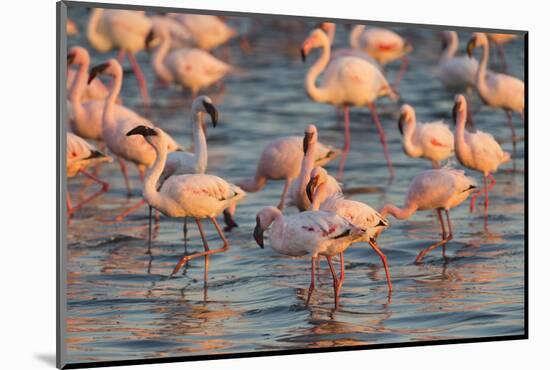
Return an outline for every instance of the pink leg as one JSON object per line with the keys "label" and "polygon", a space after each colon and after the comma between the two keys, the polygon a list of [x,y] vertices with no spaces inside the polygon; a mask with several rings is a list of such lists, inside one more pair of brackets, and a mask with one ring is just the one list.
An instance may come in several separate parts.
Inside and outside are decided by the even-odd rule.
{"label": "pink leg", "polygon": [[309,304],[312,293],[314,291],[315,287],[315,268],[316,262],[315,264],[316,257],[314,256],[312,256],[311,263],[311,280],[310,285],[306,302],[306,306],[310,305]]}
{"label": "pink leg", "polygon": [[339,255],[340,259],[340,276],[338,289],[340,290],[343,284],[345,277],[345,271],[344,258],[344,254],[342,251]]}
{"label": "pink leg", "polygon": [[121,171],[123,175],[126,187],[128,196],[132,195],[131,194],[131,192],[130,181],[128,176],[127,167],[125,162],[122,158],[118,157],[118,161],[120,166]]}
{"label": "pink leg", "polygon": [[132,206],[128,208],[120,214],[115,218],[115,222],[120,222],[128,215],[138,209],[144,205],[146,204],[145,199],[141,199],[141,200]]}
{"label": "pink leg", "polygon": [[385,254],[379,248],[374,240],[370,240],[369,243],[374,250],[379,256],[382,262],[384,267],[387,280],[387,282],[388,288],[390,292],[394,289],[393,288],[391,281],[391,276],[389,270],[389,268]]}
{"label": "pink leg", "polygon": [[407,69],[409,62],[408,56],[404,56],[401,60],[401,65],[397,76],[393,84],[394,90],[398,90],[400,82],[402,79]]}
{"label": "pink leg", "polygon": [[344,114],[344,131],[345,135],[344,140],[344,146],[342,154],[339,165],[338,175],[338,179],[342,179],[346,160],[351,146],[350,124],[349,119],[349,106],[343,106]]}
{"label": "pink leg", "polygon": [[[438,218],[441,226],[442,232],[442,239],[445,239],[446,237],[446,232],[444,223],[442,217],[441,213],[441,209],[438,209],[437,212]],[[442,249],[442,254],[445,259],[446,244],[443,244]]]}
{"label": "pink leg", "polygon": [[282,211],[285,207],[286,197],[290,184],[292,181],[291,179],[287,178],[286,180],[285,178],[285,183],[282,194],[281,195],[280,201],[277,207],[278,208]]}
{"label": "pink leg", "polygon": [[140,67],[133,53],[128,53],[128,58],[132,66],[135,75],[138,82],[143,100],[145,106],[149,106],[150,104],[147,87],[146,80]]}
{"label": "pink leg", "polygon": [[493,173],[489,173],[488,176],[491,181],[490,185],[489,186],[489,191],[492,191],[496,183],[496,180],[492,174]]}
{"label": "pink leg", "polygon": [[453,237],[452,230],[452,226],[450,220],[449,212],[445,209],[448,225],[448,232],[447,237],[436,243],[426,248],[419,253],[416,258],[415,263],[421,263],[423,258],[428,252],[441,245],[443,245],[450,241]]}
{"label": "pink leg", "polygon": [[339,302],[339,292],[340,282],[339,282],[330,256],[326,256],[327,261],[333,278],[334,300],[335,309],[336,308],[338,308]]}
{"label": "pink leg", "polygon": [[510,126],[512,133],[513,153],[513,154],[515,158],[516,150],[516,144],[517,138],[514,126],[512,120],[512,112],[508,110],[505,110],[507,117],[508,121],[508,125]]}
{"label": "pink leg", "polygon": [[485,204],[484,202],[485,208],[485,217],[487,220],[488,216],[489,198],[489,194],[488,177],[486,176],[484,176],[485,188]]}
{"label": "pink leg", "polygon": [[123,62],[125,58],[126,54],[126,52],[122,49],[120,49],[117,55],[117,61],[122,65]]}
{"label": "pink leg", "polygon": [[390,177],[393,178],[395,174],[394,171],[389,151],[386,140],[384,131],[379,119],[376,109],[375,103],[369,103],[368,106],[370,110],[378,131],[383,148],[385,157],[390,174]]}
{"label": "pink leg", "polygon": [[[80,203],[73,207],[69,209],[68,214],[69,217],[75,212],[82,208],[86,203],[88,203],[100,195],[108,191],[109,189],[109,184],[101,180],[92,174],[86,171],[81,169],[79,172],[81,173],[102,186],[101,189],[85,198]],[[69,208],[71,204],[69,197],[67,197],[68,204]]]}

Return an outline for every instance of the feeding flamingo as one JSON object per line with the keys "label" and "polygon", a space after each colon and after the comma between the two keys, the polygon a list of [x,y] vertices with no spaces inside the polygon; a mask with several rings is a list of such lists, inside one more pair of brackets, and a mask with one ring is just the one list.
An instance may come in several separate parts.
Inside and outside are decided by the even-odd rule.
{"label": "feeding flamingo", "polygon": [[[141,136],[126,137],[126,133],[137,124],[154,127],[150,121],[129,110],[125,110],[126,114],[119,114],[116,102],[121,89],[123,74],[121,65],[116,59],[109,59],[106,63],[93,67],[90,73],[89,82],[99,75],[107,75],[113,78],[113,82],[111,85],[109,95],[106,100],[102,117],[102,127],[103,139],[108,149],[118,157],[128,193],[131,191],[125,160],[135,163],[138,169],[141,178],[143,179],[145,168],[152,166],[156,158],[156,153],[153,147]],[[121,220],[129,213],[143,205],[146,201],[142,200],[128,209],[116,218],[117,222]],[[182,148],[169,136],[166,134],[170,151],[182,150]]]}
{"label": "feeding flamingo", "polygon": [[[330,178],[326,170],[320,167],[317,167],[311,171],[311,178],[307,186],[307,194],[311,204],[310,210],[314,211],[317,210],[333,212],[344,218],[354,225],[366,231],[358,242],[367,241],[380,258],[384,267],[389,291],[393,290],[387,259],[376,243],[376,239],[381,232],[386,229],[389,225],[388,221],[372,208],[364,203],[352,200],[345,199],[342,193],[335,192],[331,189]],[[340,254],[341,273],[340,284],[342,284],[344,277],[344,255],[342,251]]]}
{"label": "feeding flamingo", "polygon": [[[316,126],[312,124],[309,124],[305,131],[303,142],[303,150],[304,154],[300,171],[300,174],[290,187],[289,192],[290,204],[295,205],[301,212],[309,209],[311,205],[310,200],[306,193],[306,188],[310,178],[311,172],[315,165],[315,159],[317,151],[318,136]],[[327,190],[332,193],[342,192],[340,185],[333,177],[327,174],[326,184]]]}
{"label": "feeding flamingo", "polygon": [[199,49],[209,50],[225,43],[232,38],[237,36],[237,32],[232,28],[226,25],[219,17],[210,15],[189,14],[169,13],[168,15],[176,20],[186,28],[195,44]]}
{"label": "feeding flamingo", "polygon": [[476,85],[478,93],[484,103],[490,107],[503,109],[507,115],[508,123],[512,132],[512,140],[515,154],[516,142],[516,135],[512,119],[512,112],[518,112],[524,120],[524,82],[517,78],[509,75],[498,73],[487,73],[487,67],[489,56],[489,43],[486,33],[475,32],[467,45],[467,53],[471,58],[474,48],[482,47],[482,58],[477,71],[476,78]]}
{"label": "feeding flamingo", "polygon": [[449,128],[443,121],[439,121],[427,123],[417,123],[415,111],[412,106],[406,104],[401,107],[401,114],[398,123],[399,130],[402,136],[402,146],[406,155],[413,158],[424,158],[430,160],[434,168],[440,168],[440,162],[447,159],[453,155],[454,149],[454,139],[453,134]]}
{"label": "feeding flamingo", "polygon": [[[484,188],[472,196],[470,206],[470,211],[474,211],[476,198],[483,190],[485,194],[485,214],[487,218],[489,199],[488,192],[493,189],[496,181],[492,174],[497,171],[498,167],[502,164],[510,161],[510,153],[504,152],[493,136],[467,125],[466,118],[468,106],[465,98],[461,95],[457,95],[455,99],[455,104],[453,110],[456,126],[455,138],[456,156],[459,162],[466,167],[481,172],[484,176]],[[490,186],[488,186],[488,179],[492,180]]]}
{"label": "feeding flamingo", "polygon": [[145,47],[145,39],[151,28],[152,24],[150,19],[142,12],[136,11],[111,9],[93,8],[87,27],[87,36],[88,40],[93,47],[100,52],[107,52],[115,48],[119,49],[118,60],[122,64],[126,54],[130,62],[135,76],[138,82],[144,105],[149,106],[149,100],[146,79],[134,55]]}
{"label": "feeding flamingo", "polygon": [[[302,44],[302,56],[304,60],[312,48],[322,48],[321,56],[308,71],[305,78],[305,89],[310,98],[314,101],[338,106],[343,106],[345,118],[345,132],[344,149],[339,168],[339,177],[342,177],[347,154],[350,148],[349,106],[368,106],[379,133],[391,178],[394,176],[393,168],[383,129],[376,111],[375,101],[378,97],[387,96],[395,100],[398,98],[380,71],[371,64],[360,58],[354,57],[342,57],[329,64],[330,56],[330,42],[325,33],[320,29],[315,29]],[[321,86],[317,87],[315,83],[316,79],[325,70]]]}
{"label": "feeding flamingo", "polygon": [[[127,132],[128,137],[138,136],[147,141],[156,153],[155,162],[145,177],[143,194],[148,204],[168,217],[177,218],[191,217],[195,219],[200,232],[205,252],[183,256],[172,271],[171,276],[177,273],[181,267],[189,261],[201,256],[206,256],[227,251],[229,247],[229,243],[219,225],[216,219],[229,205],[242,199],[246,194],[242,189],[216,176],[203,174],[174,175],[165,180],[160,189],[158,189],[158,182],[167,160],[169,139],[163,131],[157,128],[140,125]],[[209,249],[200,219],[210,218],[223,242],[223,246],[216,249]]]}
{"label": "feeding flamingo", "polygon": [[[415,262],[420,263],[425,255],[434,248],[443,245],[443,255],[445,258],[445,246],[453,237],[453,232],[449,214],[449,210],[461,204],[471,193],[477,189],[477,185],[474,179],[465,175],[463,171],[445,167],[439,169],[426,170],[415,176],[410,185],[405,200],[404,208],[400,208],[392,204],[386,204],[380,212],[381,216],[385,217],[389,214],[401,220],[410,218],[417,211],[436,209],[441,227],[442,231],[442,240],[422,250],[417,256]],[[442,218],[442,211],[445,211],[447,222],[447,231]]]}
{"label": "feeding flamingo", "polygon": [[231,71],[231,66],[219,60],[207,52],[199,49],[191,48],[185,48],[176,50],[169,52],[171,43],[171,38],[167,28],[160,26],[153,28],[146,38],[146,45],[149,48],[152,41],[156,38],[160,38],[160,44],[154,54],[152,61],[152,66],[155,73],[160,80],[166,83],[178,84],[191,90],[194,98],[196,97],[199,90],[207,87],[221,80],[225,75]]}
{"label": "feeding flamingo", "polygon": [[[338,307],[339,301],[340,281],[337,276],[332,261],[332,257],[343,252],[352,244],[358,241],[363,235],[365,231],[333,212],[317,211],[308,211],[286,216],[276,207],[265,207],[258,212],[256,218],[256,225],[254,231],[254,237],[259,247],[264,248],[264,240],[263,233],[273,224],[269,237],[271,247],[278,253],[290,256],[298,256],[311,255],[311,281],[306,302],[306,306],[308,305],[315,286],[315,269],[316,261],[321,255],[326,258],[330,268],[333,279],[335,309]],[[343,278],[343,270],[341,270],[341,278]]]}
{"label": "feeding flamingo", "polygon": [[100,163],[113,161],[112,159],[96,149],[95,147],[76,135],[69,132],[66,137],[67,143],[66,161],[68,178],[75,177],[79,172],[101,185],[101,189],[82,200],[79,204],[72,206],[69,192],[67,192],[67,212],[69,217],[75,212],[94,199],[109,190],[109,184],[101,180],[92,174],[86,171],[86,168]]}

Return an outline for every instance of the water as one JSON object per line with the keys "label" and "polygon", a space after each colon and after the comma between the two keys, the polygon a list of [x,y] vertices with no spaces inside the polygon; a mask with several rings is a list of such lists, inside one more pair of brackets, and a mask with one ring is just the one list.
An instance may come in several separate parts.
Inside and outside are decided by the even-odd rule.
{"label": "water", "polygon": [[[492,194],[488,230],[484,230],[482,209],[470,215],[466,203],[451,211],[455,235],[447,247],[448,263],[443,262],[439,249],[429,253],[421,266],[413,264],[417,252],[439,239],[439,231],[434,212],[420,212],[407,221],[394,221],[378,242],[388,259],[395,289],[389,298],[383,268],[377,255],[365,244],[355,245],[346,252],[346,278],[338,311],[333,310],[332,280],[325,261],[321,266],[320,281],[309,308],[305,307],[309,277],[309,259],[279,256],[268,247],[260,249],[251,237],[257,211],[264,206],[277,204],[283,184],[271,181],[260,193],[249,194],[238,210],[236,219],[240,227],[227,234],[232,248],[227,252],[210,258],[207,290],[204,286],[204,259],[195,260],[171,281],[166,278],[185,250],[181,222],[163,218],[155,234],[152,256],[147,255],[147,211],[145,207],[118,224],[112,222],[118,211],[139,199],[140,185],[136,170],[130,166],[135,197],[128,199],[120,171],[115,164],[102,166],[100,176],[111,184],[111,190],[75,215],[68,228],[67,346],[69,362],[99,361],[389,343],[524,334],[524,142],[518,142],[515,172],[507,164],[495,176],[497,183]],[[227,77],[223,93],[217,87],[207,91],[220,111],[220,126],[208,129],[209,171],[234,182],[253,175],[257,157],[264,145],[276,137],[301,133],[311,121],[319,128],[321,141],[341,147],[343,132],[333,107],[311,102],[303,90],[303,76],[318,54],[313,52],[305,66],[299,58],[299,45],[313,25],[293,24],[291,34],[274,22],[264,21],[255,26],[251,55],[243,54],[235,41],[216,53],[241,69],[239,75]],[[402,153],[397,125],[398,106],[383,98],[378,102],[397,176],[391,184],[374,124],[367,109],[351,109],[352,149],[347,161],[345,188],[370,187],[376,191],[352,196],[377,208],[389,201],[401,204],[412,176],[431,165],[426,161],[409,159]],[[435,30],[395,28],[416,47],[400,89],[404,101],[414,106],[420,121],[450,118],[454,95],[444,91],[434,75],[441,43]],[[191,94],[172,89],[152,90],[151,119],[189,148]],[[483,107],[477,99],[475,121],[480,128],[490,132],[511,152],[510,133],[504,113]],[[509,72],[523,79],[523,43],[519,39],[506,46]],[[126,73],[122,93],[125,104],[142,112],[135,77]],[[86,184],[88,193],[94,187],[78,176],[69,180],[69,190],[75,199]],[[195,224],[190,225],[189,253],[203,250]],[[151,87],[154,79],[146,52],[137,56]],[[81,9],[69,9],[69,14],[84,31],[87,14]],[[212,224],[204,222],[211,247],[220,244]],[[78,44],[89,47],[83,36],[69,39],[69,46]],[[337,30],[338,46],[346,45],[343,26]],[[107,56],[92,52],[93,63],[103,62]],[[390,80],[395,76],[400,63],[389,66]],[[462,52],[469,34],[460,32]],[[523,135],[521,120],[515,116],[516,130]],[[335,175],[337,160],[327,167]],[[481,174],[469,173],[481,181]]]}

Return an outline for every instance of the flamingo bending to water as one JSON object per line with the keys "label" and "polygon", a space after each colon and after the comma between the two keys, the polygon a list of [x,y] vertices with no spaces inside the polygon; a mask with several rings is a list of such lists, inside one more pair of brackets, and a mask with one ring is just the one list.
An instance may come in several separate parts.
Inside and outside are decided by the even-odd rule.
{"label": "flamingo bending to water", "polygon": [[[484,177],[484,188],[472,196],[470,206],[470,211],[474,211],[476,198],[483,190],[485,194],[485,214],[487,218],[489,202],[489,197],[488,192],[493,189],[496,181],[492,174],[497,171],[498,167],[502,164],[510,161],[510,154],[503,151],[501,147],[497,142],[492,135],[476,129],[470,126],[465,130],[467,126],[466,119],[468,106],[465,98],[461,95],[457,95],[455,99],[455,104],[453,110],[456,125],[455,140],[456,156],[459,162],[466,167],[481,172]],[[490,186],[488,186],[488,179],[492,180]]]}
{"label": "flamingo bending to water", "polygon": [[[206,256],[227,251],[229,247],[229,243],[215,218],[230,205],[242,199],[246,194],[242,189],[216,176],[203,174],[174,175],[168,178],[159,190],[157,184],[166,163],[168,152],[168,137],[161,129],[140,125],[127,132],[128,137],[138,136],[147,141],[156,153],[155,162],[145,177],[143,195],[149,205],[169,217],[178,218],[191,217],[195,219],[200,232],[204,248],[204,252],[183,256],[173,270],[170,276],[174,275],[186,262],[201,256]],[[209,249],[200,219],[210,218],[223,242],[223,247],[215,249]]]}
{"label": "flamingo bending to water", "polygon": [[135,53],[145,48],[145,39],[151,28],[152,24],[150,19],[142,12],[136,11],[111,9],[93,8],[87,27],[87,36],[88,40],[93,47],[100,52],[107,52],[115,48],[119,49],[118,60],[121,64],[126,55],[127,55],[138,83],[144,104],[149,106],[149,98],[146,80],[142,71],[135,57]]}
{"label": "flamingo bending to water", "polygon": [[86,171],[87,167],[100,163],[113,161],[112,159],[96,149],[95,147],[76,135],[69,132],[67,135],[67,151],[66,155],[67,159],[67,178],[73,177],[80,173],[88,177],[102,186],[101,189],[85,198],[78,204],[73,207],[71,201],[69,192],[67,192],[67,212],[69,217],[75,212],[94,199],[109,190],[109,184],[103,181]]}
{"label": "flamingo bending to water", "polygon": [[[416,258],[416,263],[420,263],[425,255],[430,251],[438,246],[443,245],[443,255],[445,258],[445,244],[454,238],[449,214],[449,210],[457,206],[467,199],[470,194],[477,189],[477,185],[474,179],[465,175],[463,171],[445,167],[440,169],[433,169],[422,172],[416,176],[411,183],[405,199],[404,207],[400,208],[392,204],[386,204],[380,212],[381,216],[385,217],[390,214],[398,219],[409,219],[416,211],[436,209],[442,230],[442,240],[426,248],[420,252]],[[446,213],[448,231],[446,229],[442,217],[442,211]]]}
{"label": "flamingo bending to water", "polygon": [[306,306],[308,305],[315,286],[315,271],[316,261],[321,255],[327,259],[333,277],[334,299],[335,309],[339,303],[339,293],[341,285],[334,268],[331,258],[343,252],[351,245],[361,239],[365,231],[351,223],[342,217],[332,212],[318,211],[308,211],[286,216],[276,207],[265,207],[258,212],[256,218],[256,225],[254,231],[254,237],[259,247],[264,248],[264,240],[263,233],[273,224],[269,237],[271,247],[278,253],[290,256],[298,256],[311,255],[311,281],[306,302]]}
{"label": "flamingo bending to water", "polygon": [[413,158],[424,158],[430,160],[434,168],[440,168],[440,162],[447,159],[453,155],[454,151],[454,139],[453,134],[449,128],[443,121],[439,121],[427,123],[417,123],[415,111],[412,106],[406,104],[401,107],[401,114],[398,123],[399,130],[402,135],[402,146],[406,155]]}
{"label": "flamingo bending to water", "polygon": [[[387,96],[395,100],[398,98],[386,80],[382,73],[371,64],[360,58],[350,56],[338,58],[329,64],[330,56],[330,42],[326,34],[320,29],[315,29],[302,44],[302,56],[304,60],[311,50],[315,48],[322,48],[321,56],[308,71],[305,78],[305,89],[309,97],[314,101],[343,107],[345,116],[345,132],[344,149],[339,168],[339,178],[343,175],[345,161],[350,148],[349,106],[368,106],[370,110],[379,133],[391,178],[394,176],[393,168],[383,129],[376,111],[375,101],[378,97]],[[317,87],[315,83],[316,79],[325,70],[321,86]]]}
{"label": "flamingo bending to water", "polygon": [[205,50],[209,50],[225,43],[237,35],[237,32],[222,21],[219,17],[210,15],[189,14],[169,13],[168,15],[176,20],[185,27],[190,34],[192,39],[197,47]]}
{"label": "flamingo bending to water", "polygon": [[[366,241],[379,256],[384,266],[389,291],[393,290],[387,259],[376,243],[376,239],[381,232],[386,229],[389,225],[388,221],[367,204],[353,200],[345,199],[342,193],[336,193],[332,191],[330,184],[330,176],[324,168],[317,167],[311,171],[311,179],[308,184],[306,192],[311,202],[311,211],[317,210],[333,212],[344,218],[354,225],[366,231],[358,241]],[[344,255],[342,251],[340,255],[341,273],[340,284],[342,284],[344,277]]]}

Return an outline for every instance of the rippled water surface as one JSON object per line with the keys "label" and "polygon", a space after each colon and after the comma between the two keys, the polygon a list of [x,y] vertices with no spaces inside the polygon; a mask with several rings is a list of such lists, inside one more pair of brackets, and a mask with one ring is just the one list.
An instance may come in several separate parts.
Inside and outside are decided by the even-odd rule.
{"label": "rippled water surface", "polygon": [[[67,346],[69,362],[82,362],[342,346],[524,334],[524,142],[518,142],[515,164],[506,164],[495,176],[497,183],[492,193],[488,227],[485,231],[482,207],[470,215],[466,203],[451,211],[455,234],[447,249],[448,261],[444,262],[438,249],[429,254],[422,265],[413,264],[417,252],[439,239],[439,229],[433,212],[420,212],[407,221],[391,220],[392,226],[379,237],[379,244],[389,260],[395,292],[389,297],[380,260],[367,244],[354,245],[346,253],[346,278],[338,311],[333,310],[332,279],[325,262],[321,262],[320,281],[309,308],[304,307],[310,275],[308,258],[289,258],[258,247],[252,237],[256,211],[264,206],[277,204],[283,183],[271,181],[262,192],[248,195],[238,209],[236,219],[240,227],[227,234],[232,246],[228,252],[209,258],[208,283],[204,285],[205,261],[198,258],[172,280],[166,278],[183,253],[203,250],[195,224],[191,225],[187,250],[183,243],[182,222],[163,217],[155,231],[152,255],[147,255],[147,209],[143,207],[120,224],[112,222],[117,213],[139,199],[141,185],[134,167],[130,166],[135,197],[128,198],[117,164],[102,165],[100,176],[111,184],[111,190],[76,214],[68,228]],[[223,90],[218,86],[207,91],[221,113],[218,128],[208,128],[209,172],[235,182],[253,175],[259,153],[268,141],[284,135],[301,135],[307,123],[317,124],[321,141],[341,147],[344,133],[334,107],[310,101],[303,90],[304,74],[318,54],[313,52],[304,66],[299,57],[299,45],[313,25],[277,21],[247,22],[232,18],[228,20],[243,31],[252,30],[250,54],[242,53],[237,40],[215,51],[216,55],[239,68],[238,74],[226,78]],[[367,109],[351,109],[352,147],[344,180],[345,189],[365,188],[369,191],[351,196],[378,208],[389,201],[401,204],[412,176],[431,165],[426,161],[410,159],[402,153],[397,125],[399,105],[382,98],[378,104],[396,171],[395,181],[388,183],[388,174],[375,126]],[[393,28],[411,41],[415,49],[400,89],[403,101],[415,106],[420,121],[442,119],[449,121],[454,95],[443,90],[435,75],[441,46],[437,31],[424,29]],[[151,119],[189,148],[191,94],[175,89],[153,89],[154,78],[146,52],[137,56],[148,80],[152,99]],[[493,134],[508,151],[512,150],[505,114],[482,106],[478,98],[475,104],[475,120],[478,127]],[[122,95],[125,104],[143,113],[135,79],[127,62]],[[509,72],[523,79],[523,41],[518,39],[506,46]],[[73,200],[97,187],[78,175],[68,181]],[[84,9],[69,9],[69,14],[84,31],[87,15]],[[220,244],[214,228],[207,220],[206,229],[211,247]],[[337,44],[345,47],[347,29],[337,28]],[[69,46],[78,44],[90,48],[83,35],[69,39]],[[92,51],[93,64],[116,54],[102,55]],[[388,67],[389,78],[395,78],[399,62]],[[462,53],[469,33],[459,32]],[[524,126],[516,115],[515,126],[523,137]],[[337,160],[326,167],[335,175]],[[469,173],[481,181],[480,173]]]}

